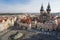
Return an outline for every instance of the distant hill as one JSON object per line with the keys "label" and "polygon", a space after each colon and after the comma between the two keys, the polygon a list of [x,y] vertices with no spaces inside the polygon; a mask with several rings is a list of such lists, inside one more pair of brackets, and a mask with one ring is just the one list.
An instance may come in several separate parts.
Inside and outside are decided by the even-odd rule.
{"label": "distant hill", "polygon": [[[22,15],[27,14],[36,15],[40,15],[40,13],[0,13],[0,15]],[[50,13],[53,15],[59,15],[60,13],[60,12],[56,12],[58,13]]]}

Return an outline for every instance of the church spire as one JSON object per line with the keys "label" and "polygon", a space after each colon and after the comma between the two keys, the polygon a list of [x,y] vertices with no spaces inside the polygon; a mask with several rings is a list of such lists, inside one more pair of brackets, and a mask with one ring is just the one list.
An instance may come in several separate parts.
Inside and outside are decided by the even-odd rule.
{"label": "church spire", "polygon": [[40,11],[44,11],[43,5],[42,3]]}
{"label": "church spire", "polygon": [[48,12],[50,12],[51,11],[50,4],[49,2],[46,10]]}

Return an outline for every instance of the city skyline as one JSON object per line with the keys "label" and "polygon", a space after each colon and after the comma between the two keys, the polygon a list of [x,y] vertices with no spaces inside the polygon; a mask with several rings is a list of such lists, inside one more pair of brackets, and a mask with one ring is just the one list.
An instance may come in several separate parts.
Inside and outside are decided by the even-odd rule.
{"label": "city skyline", "polygon": [[60,6],[59,8],[60,0],[0,0],[0,13],[27,13],[25,12],[32,13],[39,13],[40,12],[40,8],[43,3],[44,9],[45,11],[46,9],[49,1],[51,8],[51,12],[60,12]]}

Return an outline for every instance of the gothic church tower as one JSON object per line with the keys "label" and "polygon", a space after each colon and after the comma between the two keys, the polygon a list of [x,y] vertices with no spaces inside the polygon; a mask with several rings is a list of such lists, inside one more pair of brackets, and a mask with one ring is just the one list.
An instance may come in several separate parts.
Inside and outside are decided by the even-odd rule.
{"label": "gothic church tower", "polygon": [[46,10],[45,12],[42,4],[41,6],[40,13],[41,14],[40,17],[42,23],[46,23],[45,22],[50,20],[50,14],[51,8],[50,10],[50,5],[49,2]]}

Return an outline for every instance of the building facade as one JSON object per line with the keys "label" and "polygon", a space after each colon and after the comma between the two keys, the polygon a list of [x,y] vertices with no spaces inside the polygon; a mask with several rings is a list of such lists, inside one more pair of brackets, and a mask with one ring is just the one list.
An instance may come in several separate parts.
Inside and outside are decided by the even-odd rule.
{"label": "building facade", "polygon": [[51,17],[50,13],[51,9],[50,10],[50,6],[49,2],[46,10],[47,11],[44,10],[43,5],[41,5],[40,14],[40,22],[43,23],[50,20],[50,15]]}

